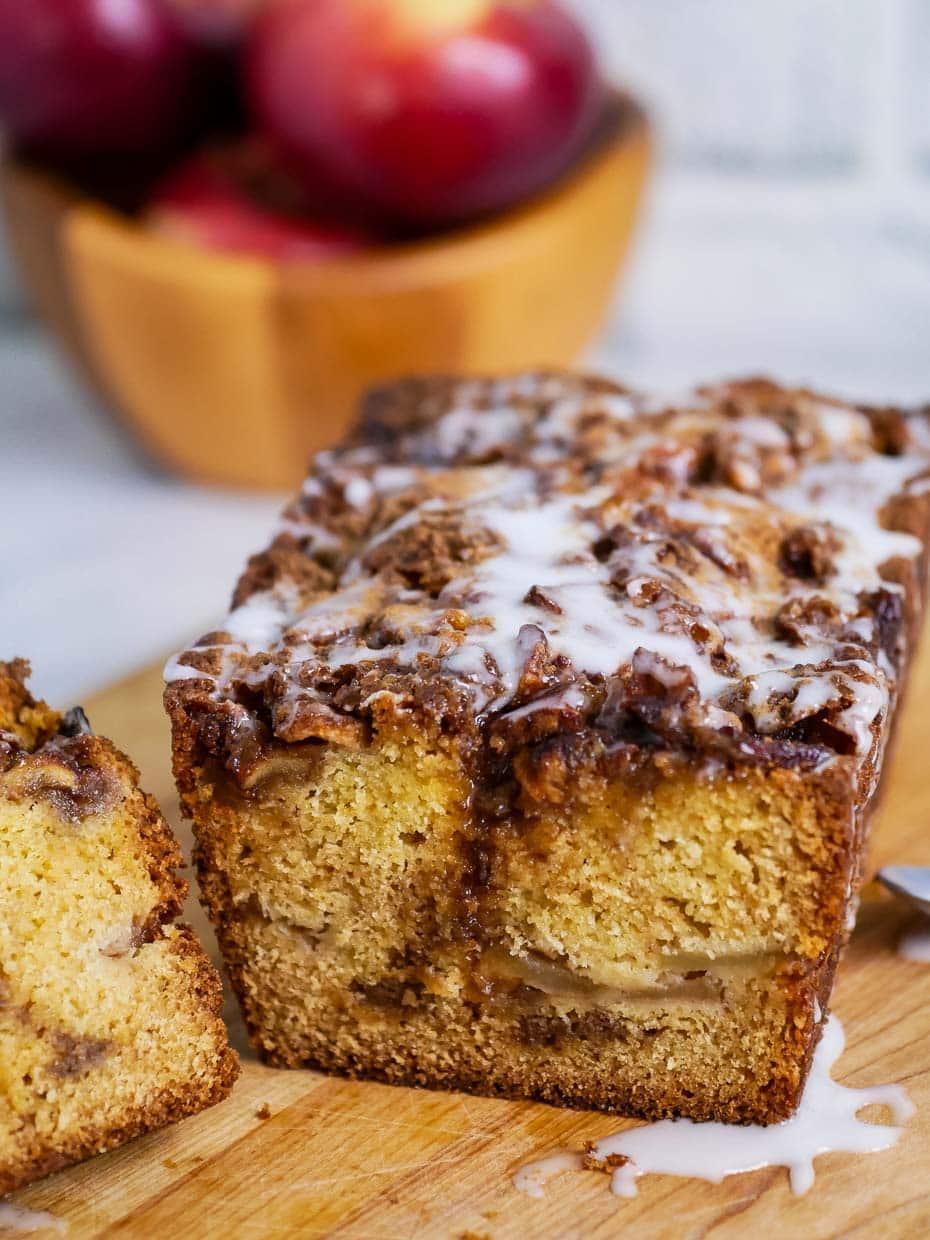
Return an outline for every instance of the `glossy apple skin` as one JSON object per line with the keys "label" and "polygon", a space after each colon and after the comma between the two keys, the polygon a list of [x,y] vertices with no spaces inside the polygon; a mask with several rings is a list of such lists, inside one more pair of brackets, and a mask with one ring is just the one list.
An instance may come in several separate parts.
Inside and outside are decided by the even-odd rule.
{"label": "glossy apple skin", "polygon": [[111,154],[141,154],[168,148],[196,123],[198,54],[162,0],[0,0],[0,123],[18,147],[69,162]]}
{"label": "glossy apple skin", "polygon": [[[347,205],[370,208],[395,221],[428,228],[453,224],[515,204],[554,181],[581,152],[601,117],[606,95],[590,42],[577,21],[553,1],[481,4],[465,25],[398,30],[390,0],[278,0],[260,11],[250,30],[246,51],[246,85],[253,115],[271,140],[304,169],[310,181],[335,186]],[[438,14],[448,0],[434,0]]]}
{"label": "glossy apple skin", "polygon": [[[262,165],[264,156],[244,147],[240,150],[205,151],[194,155],[166,178],[152,195],[144,216],[149,224],[166,235],[218,252],[284,262],[306,262],[350,254],[374,244],[374,237],[348,226],[283,210],[275,201],[292,196],[280,189],[285,174],[271,174]],[[268,184],[267,201],[262,199],[262,183]]]}

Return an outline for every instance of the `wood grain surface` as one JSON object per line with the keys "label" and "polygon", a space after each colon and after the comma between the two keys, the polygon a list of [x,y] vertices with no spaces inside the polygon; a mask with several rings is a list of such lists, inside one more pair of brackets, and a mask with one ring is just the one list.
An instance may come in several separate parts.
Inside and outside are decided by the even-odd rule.
{"label": "wood grain surface", "polygon": [[[848,1085],[903,1082],[918,1108],[895,1149],[871,1156],[828,1155],[817,1160],[817,1181],[807,1197],[793,1198],[782,1168],[734,1177],[718,1186],[662,1176],[644,1178],[635,1201],[612,1198],[606,1177],[596,1172],[570,1173],[550,1182],[544,1200],[530,1200],[511,1187],[511,1174],[527,1160],[610,1133],[623,1125],[610,1116],[332,1079],[312,1072],[282,1072],[263,1067],[248,1051],[235,1010],[226,1005],[234,1041],[243,1056],[243,1075],[230,1100],[202,1115],[23,1190],[12,1199],[26,1208],[50,1211],[68,1223],[71,1240],[100,1236],[262,1240],[329,1236],[359,1240],[407,1240],[412,1237],[511,1240],[533,1237],[745,1237],[916,1237],[930,1235],[930,966],[904,961],[895,954],[896,939],[912,919],[904,908],[868,887],[852,943],[838,975],[833,1006],[845,1025],[848,1043],[837,1074]],[[874,837],[873,862],[930,863],[930,648],[925,644],[908,700]],[[168,729],[160,708],[160,673],[153,668],[86,703],[95,727],[129,751],[175,827],[181,827],[169,769]],[[192,899],[188,916],[214,944]]]}

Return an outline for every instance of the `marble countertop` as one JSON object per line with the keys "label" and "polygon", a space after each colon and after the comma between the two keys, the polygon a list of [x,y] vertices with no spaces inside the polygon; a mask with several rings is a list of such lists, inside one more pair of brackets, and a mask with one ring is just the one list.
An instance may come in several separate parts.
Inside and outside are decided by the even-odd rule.
{"label": "marble countertop", "polygon": [[[0,333],[0,493],[4,515],[0,555],[0,658],[22,653],[33,661],[37,689],[59,704],[68,704],[212,627],[224,612],[235,577],[248,555],[265,541],[281,497],[249,496],[193,486],[161,475],[78,389],[36,328],[12,319]],[[734,192],[723,198],[695,184],[665,188],[658,195],[609,327],[589,360],[621,377],[671,390],[706,377],[766,371],[786,381],[806,381],[861,398],[915,402],[930,399],[930,234],[924,212],[888,211],[828,194]]]}

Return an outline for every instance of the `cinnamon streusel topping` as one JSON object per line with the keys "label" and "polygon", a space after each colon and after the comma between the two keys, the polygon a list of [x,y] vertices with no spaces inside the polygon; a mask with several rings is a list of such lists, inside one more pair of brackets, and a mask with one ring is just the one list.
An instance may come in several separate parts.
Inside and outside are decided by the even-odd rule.
{"label": "cinnamon streusel topping", "polygon": [[849,754],[874,769],[909,641],[906,586],[921,548],[918,498],[929,487],[930,435],[925,417],[861,407],[761,380],[716,384],[666,403],[598,379],[541,374],[500,381],[415,380],[370,397],[357,437],[340,449],[319,455],[301,493],[285,512],[271,547],[250,562],[222,631],[208,635],[168,665],[169,690],[200,711],[201,727],[244,745],[258,734],[288,742],[322,739],[364,745],[373,716],[385,710],[525,729],[534,715],[595,729],[606,739],[782,760]]}

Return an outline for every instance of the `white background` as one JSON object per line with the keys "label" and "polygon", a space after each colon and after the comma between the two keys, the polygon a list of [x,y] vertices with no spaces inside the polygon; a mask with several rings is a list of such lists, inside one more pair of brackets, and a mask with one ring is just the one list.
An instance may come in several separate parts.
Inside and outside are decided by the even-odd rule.
{"label": "white background", "polygon": [[[668,388],[715,375],[762,371],[873,399],[930,400],[930,0],[574,0],[593,22],[610,69],[648,98],[663,130],[665,155],[632,269],[625,280],[609,330],[592,355],[598,364],[623,377]],[[248,552],[263,544],[278,500],[225,494],[172,481],[155,471],[72,383],[37,331],[21,316],[11,284],[0,275],[0,656],[25,654],[34,661],[36,686],[59,704],[68,703],[207,629],[223,614],[233,581]]]}

